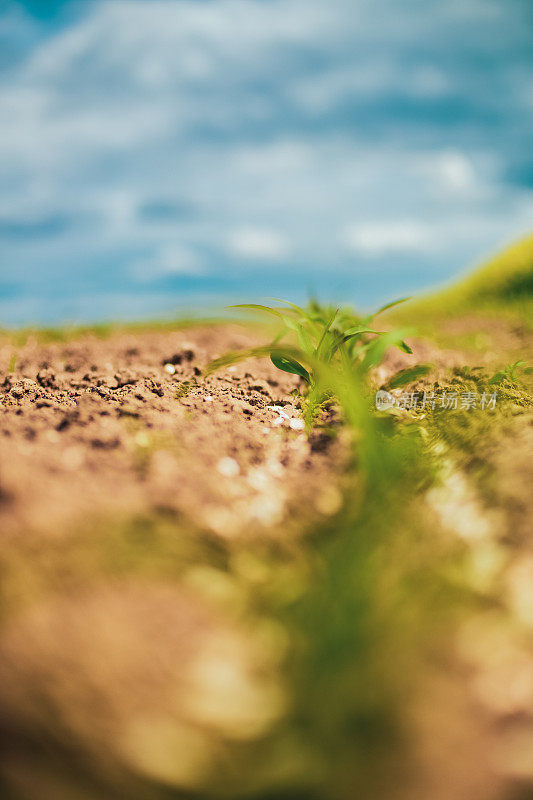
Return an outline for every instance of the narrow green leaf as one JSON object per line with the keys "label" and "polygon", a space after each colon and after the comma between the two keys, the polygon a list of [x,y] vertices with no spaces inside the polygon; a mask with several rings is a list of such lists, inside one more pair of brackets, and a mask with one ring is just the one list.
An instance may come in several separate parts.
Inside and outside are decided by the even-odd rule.
{"label": "narrow green leaf", "polygon": [[231,308],[246,310],[257,310],[269,313],[279,318],[283,319],[283,315],[277,310],[267,306],[258,304],[239,304],[227,306]]}
{"label": "narrow green leaf", "polygon": [[299,315],[306,316],[305,312],[302,308],[295,304],[291,302],[277,298],[273,297],[268,299],[270,299],[288,306]]}
{"label": "narrow green leaf", "polygon": [[395,346],[407,353],[412,354],[411,350],[401,337],[410,331],[404,329],[403,331],[391,331],[384,333],[367,344],[366,353],[361,365],[361,369],[363,374],[369,369],[378,365],[382,360],[388,347]]}
{"label": "narrow green leaf", "polygon": [[271,354],[272,345],[265,346],[256,348],[252,348],[240,351],[230,351],[216,359],[212,360],[205,369],[205,374],[208,375],[226,366],[235,364],[252,357],[264,357]]}
{"label": "narrow green leaf", "polygon": [[281,330],[275,337],[271,344],[273,346],[277,345],[287,334],[289,332],[286,330]]}
{"label": "narrow green leaf", "polygon": [[316,354],[319,359],[322,353],[322,348],[325,338],[331,327],[338,313],[339,309],[337,308],[326,325],[323,331],[320,339],[316,349]]}
{"label": "narrow green leaf", "polygon": [[302,324],[299,324],[297,328],[298,343],[303,351],[309,355],[313,354],[314,350],[312,342],[308,332]]}
{"label": "narrow green leaf", "polygon": [[380,308],[373,314],[373,318],[379,314],[408,300],[412,298],[406,297],[391,302],[386,304]]}
{"label": "narrow green leaf", "polygon": [[385,332],[363,327],[355,326],[344,331],[344,341],[346,341],[350,338],[365,333],[369,333],[381,335]]}
{"label": "narrow green leaf", "polygon": [[299,324],[295,320],[290,318],[290,317],[283,315],[282,314],[283,321],[286,326],[289,330],[291,330],[296,333],[298,332]]}
{"label": "narrow green leaf", "polygon": [[352,328],[344,333],[340,333],[337,341],[333,344],[331,353],[331,357],[333,356],[340,346],[351,340],[353,340],[364,333],[377,333],[376,331],[368,329],[358,329]]}
{"label": "narrow green leaf", "polygon": [[271,362],[279,369],[286,372],[298,375],[303,378],[309,383],[311,382],[311,377],[307,370],[297,361],[291,357],[275,353],[270,354]]}
{"label": "narrow green leaf", "polygon": [[429,365],[420,364],[410,368],[404,369],[399,371],[389,379],[386,385],[390,389],[399,387],[412,382],[429,373],[432,367]]}
{"label": "narrow green leaf", "polygon": [[409,345],[404,341],[402,339],[400,342],[396,344],[396,347],[402,351],[408,354],[412,354],[413,352]]}

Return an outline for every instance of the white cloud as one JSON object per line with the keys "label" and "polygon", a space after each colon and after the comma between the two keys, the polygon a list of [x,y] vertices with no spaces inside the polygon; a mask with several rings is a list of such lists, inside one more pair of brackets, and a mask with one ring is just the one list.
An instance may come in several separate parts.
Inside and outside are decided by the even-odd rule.
{"label": "white cloud", "polygon": [[426,99],[440,98],[449,94],[452,89],[451,81],[445,72],[429,65],[405,65],[402,69],[385,53],[377,51],[360,63],[332,67],[317,75],[307,76],[299,76],[289,84],[289,93],[297,104],[312,114],[319,115],[329,112],[352,98],[363,99],[368,102],[394,94]]}
{"label": "white cloud", "polygon": [[264,179],[270,174],[285,174],[289,172],[308,170],[317,147],[300,139],[278,139],[266,143],[247,145],[239,148],[234,156],[234,167],[246,175],[254,176]]}
{"label": "white cloud", "polygon": [[346,229],[343,236],[343,241],[350,250],[356,253],[371,257],[380,257],[387,254],[420,253],[426,253],[439,246],[440,242],[436,241],[435,233],[428,225],[416,220],[402,220],[400,221],[371,221],[351,226]]}
{"label": "white cloud", "polygon": [[157,249],[152,256],[134,262],[129,272],[138,282],[148,282],[155,278],[166,277],[170,275],[182,275],[195,276],[204,275],[206,271],[196,253],[182,243],[167,244]]}
{"label": "white cloud", "polygon": [[455,151],[446,151],[435,158],[435,169],[437,177],[444,189],[450,190],[454,192],[468,192],[477,187],[477,181],[473,165],[469,158],[462,153]]}
{"label": "white cloud", "polygon": [[278,261],[287,257],[289,253],[288,239],[279,232],[272,230],[253,228],[243,228],[235,231],[231,234],[228,241],[230,253],[242,259],[274,261]]}

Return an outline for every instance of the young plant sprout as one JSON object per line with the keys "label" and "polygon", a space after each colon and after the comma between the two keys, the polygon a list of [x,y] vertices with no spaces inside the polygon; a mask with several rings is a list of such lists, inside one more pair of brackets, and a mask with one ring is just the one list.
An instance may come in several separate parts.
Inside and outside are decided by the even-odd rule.
{"label": "young plant sprout", "polygon": [[533,374],[533,367],[524,365],[527,363],[523,360],[517,360],[516,362],[506,365],[503,370],[496,372],[488,382],[490,384],[496,384],[500,383],[504,380],[508,380],[512,383],[516,383],[518,379],[517,371],[520,370],[525,375],[529,375]]}
{"label": "young plant sprout", "polygon": [[409,355],[413,352],[403,339],[410,331],[402,330],[381,331],[374,328],[374,319],[381,313],[408,298],[388,303],[369,316],[358,316],[350,308],[344,307],[335,308],[324,306],[313,300],[305,307],[274,298],[275,302],[283,305],[270,306],[255,304],[241,304],[230,307],[240,310],[265,313],[276,318],[280,326],[280,330],[269,345],[228,353],[212,362],[208,368],[208,372],[250,357],[268,357],[279,370],[299,376],[304,382],[307,402],[306,417],[308,423],[312,420],[318,405],[334,392],[333,386],[343,374],[354,374],[360,379],[381,362],[388,348],[393,345]]}

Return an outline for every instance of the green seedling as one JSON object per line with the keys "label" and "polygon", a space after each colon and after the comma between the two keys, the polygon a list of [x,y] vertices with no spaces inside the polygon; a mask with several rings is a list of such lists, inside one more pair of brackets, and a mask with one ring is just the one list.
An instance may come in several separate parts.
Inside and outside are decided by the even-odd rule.
{"label": "green seedling", "polygon": [[330,395],[335,393],[332,386],[332,376],[354,373],[362,380],[371,369],[379,364],[390,346],[394,346],[406,353],[413,353],[403,338],[410,332],[405,330],[381,331],[374,326],[374,320],[377,315],[403,301],[399,300],[384,306],[374,313],[365,317],[358,316],[349,308],[335,308],[324,306],[313,300],[305,307],[274,298],[275,302],[284,305],[270,306],[255,304],[243,304],[230,307],[241,310],[265,313],[276,318],[281,328],[270,344],[260,347],[226,354],[209,365],[208,373],[227,365],[252,357],[268,357],[278,369],[299,376],[304,383],[307,397],[306,414],[308,425],[321,402]]}
{"label": "green seedling", "polygon": [[518,379],[517,371],[520,370],[523,375],[528,375],[533,374],[533,367],[528,366],[524,366],[526,362],[522,360],[517,360],[515,363],[506,365],[503,370],[498,371],[489,379],[489,384],[497,384],[506,379],[512,383],[516,383]]}
{"label": "green seedling", "polygon": [[14,373],[15,371],[17,360],[17,353],[13,353],[9,361],[8,370],[9,373]]}

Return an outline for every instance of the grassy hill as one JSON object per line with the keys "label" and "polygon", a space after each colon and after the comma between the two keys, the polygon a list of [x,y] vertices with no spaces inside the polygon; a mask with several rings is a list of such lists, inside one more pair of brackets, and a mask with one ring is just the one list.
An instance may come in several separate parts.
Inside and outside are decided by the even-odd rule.
{"label": "grassy hill", "polygon": [[469,312],[494,313],[517,317],[530,324],[533,317],[533,234],[510,246],[458,282],[426,296],[414,299],[398,310],[395,315],[411,319],[415,316],[455,316]]}

